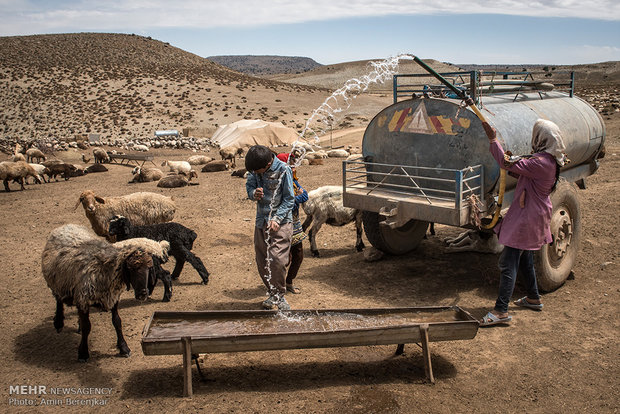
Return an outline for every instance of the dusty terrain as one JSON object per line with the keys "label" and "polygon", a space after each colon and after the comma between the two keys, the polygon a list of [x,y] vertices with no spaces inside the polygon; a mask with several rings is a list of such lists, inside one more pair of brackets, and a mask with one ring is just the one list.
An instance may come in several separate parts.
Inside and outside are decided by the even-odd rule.
{"label": "dusty terrain", "polygon": [[[394,357],[394,346],[380,346],[207,355],[203,365],[209,381],[201,382],[194,367],[194,399],[182,399],[181,356],[145,357],[140,348],[141,331],[154,310],[258,309],[265,295],[253,261],[252,235],[254,204],[245,198],[244,181],[225,172],[199,174],[200,186],[161,190],[151,183],[129,185],[130,168],[111,164],[109,172],[40,185],[29,185],[25,191],[0,192],[2,287],[3,337],[1,351],[2,410],[13,412],[84,411],[84,407],[50,407],[20,408],[8,405],[10,385],[45,385],[49,387],[112,387],[111,395],[98,397],[106,401],[106,412],[173,411],[199,412],[430,412],[615,412],[619,409],[618,280],[618,182],[620,166],[620,116],[608,119],[607,155],[597,173],[588,180],[588,189],[580,191],[584,224],[582,250],[574,269],[575,277],[557,290],[544,296],[545,310],[540,313],[515,308],[512,326],[480,329],[474,340],[431,344],[436,385],[426,384],[420,348],[409,344],[403,356]],[[127,359],[118,357],[109,313],[92,313],[91,361],[78,364],[76,354],[79,339],[75,309],[68,310],[65,330],[58,335],[52,325],[54,301],[40,274],[40,255],[49,231],[65,223],[88,224],[81,207],[73,209],[81,191],[89,188],[106,197],[144,190],[173,195],[179,205],[175,219],[199,233],[194,249],[212,274],[208,286],[200,285],[198,275],[187,265],[175,286],[171,303],[161,303],[163,291],[160,283],[147,303],[138,303],[129,292],[123,294],[120,313],[132,355]],[[498,281],[496,256],[470,253],[447,254],[440,240],[457,230],[442,226],[412,254],[369,263],[354,248],[354,228],[350,225],[343,228],[324,227],[317,237],[322,258],[310,258],[308,248],[297,283],[303,294],[288,296],[293,309],[459,305],[479,318],[493,305]],[[301,166],[298,174],[306,189],[340,182],[340,161],[331,158],[322,166]],[[166,157],[183,160],[191,153],[168,151],[155,154],[157,163]],[[360,132],[337,139],[336,145],[359,142]],[[78,153],[57,154],[72,161]]]}
{"label": "dusty terrain", "polygon": [[[201,364],[208,380],[201,383],[194,367],[194,398],[182,399],[181,356],[144,357],[140,344],[143,326],[155,310],[258,310],[265,295],[255,267],[252,241],[255,204],[245,198],[244,180],[225,173],[199,173],[198,186],[161,190],[153,183],[129,185],[130,167],[109,164],[109,172],[39,185],[28,185],[25,191],[0,192],[0,288],[3,328],[0,351],[0,412],[85,412],[94,408],[76,405],[24,407],[9,406],[9,398],[41,400],[38,395],[10,395],[11,386],[96,387],[111,389],[109,394],[96,396],[109,413],[140,412],[442,413],[480,412],[603,413],[620,411],[619,368],[619,248],[620,115],[618,108],[618,80],[596,75],[591,84],[578,84],[578,92],[604,114],[607,130],[607,153],[598,172],[587,180],[588,188],[579,192],[582,205],[583,231],[581,250],[572,279],[555,291],[544,295],[544,312],[514,309],[512,326],[481,329],[473,340],[430,344],[436,385],[426,383],[420,348],[408,344],[403,356],[394,357],[395,346],[380,346],[208,355]],[[207,133],[217,125],[247,117],[281,121],[297,128],[328,95],[327,89],[291,85],[241,75],[155,40],[135,36],[83,34],[0,38],[3,64],[0,70],[0,139],[73,138],[76,134],[95,132],[118,138],[152,136],[153,130],[189,127]],[[163,303],[161,282],[148,302],[137,302],[128,291],[122,295],[120,313],[132,356],[119,359],[109,313],[93,313],[89,363],[77,363],[76,309],[67,310],[66,328],[58,335],[52,325],[55,302],[41,275],[40,255],[50,230],[69,222],[89,226],[82,208],[73,209],[80,193],[87,188],[107,197],[145,190],[174,196],[178,207],[175,220],[198,232],[194,249],[211,273],[210,284],[203,286],[196,272],[187,265],[174,287],[172,302]],[[306,241],[305,258],[297,282],[303,294],[287,296],[294,309],[356,308],[458,305],[480,319],[494,304],[498,283],[497,256],[471,253],[449,254],[440,240],[459,231],[442,225],[413,253],[369,263],[354,249],[355,233],[352,224],[342,228],[323,227],[317,238],[322,257],[311,258]],[[334,132],[334,145],[361,145],[362,128],[392,98],[389,94],[359,97],[345,119],[354,130]],[[309,190],[326,184],[341,184],[341,160],[329,159],[324,165],[299,167],[300,182]],[[153,150],[158,166],[163,159],[182,160],[193,154],[188,150]],[[61,159],[79,163],[78,151],[54,153]],[[325,78],[307,83],[327,85],[333,80],[326,68]],[[343,82],[349,74],[347,67],[336,68]],[[72,395],[73,400],[86,401],[90,396]],[[524,293],[517,287],[515,297]]]}

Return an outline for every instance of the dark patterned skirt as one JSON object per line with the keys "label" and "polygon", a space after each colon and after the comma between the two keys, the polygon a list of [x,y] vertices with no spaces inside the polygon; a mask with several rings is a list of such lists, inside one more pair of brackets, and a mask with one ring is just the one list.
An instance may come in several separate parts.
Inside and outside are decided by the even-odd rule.
{"label": "dark patterned skirt", "polygon": [[291,240],[291,246],[297,245],[307,238],[307,236],[305,232],[304,232],[302,228],[302,224],[298,217],[297,218],[293,218],[293,232]]}

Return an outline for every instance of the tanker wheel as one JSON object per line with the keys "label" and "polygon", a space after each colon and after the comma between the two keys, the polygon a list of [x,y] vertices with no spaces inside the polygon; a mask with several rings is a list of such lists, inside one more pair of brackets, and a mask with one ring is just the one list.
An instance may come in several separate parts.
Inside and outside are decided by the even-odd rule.
{"label": "tanker wheel", "polygon": [[555,190],[551,195],[553,209],[550,226],[553,240],[551,244],[545,245],[535,254],[535,268],[539,288],[543,291],[551,291],[561,286],[568,277],[576,261],[581,239],[581,220],[580,203],[575,185],[561,178],[558,182]]}
{"label": "tanker wheel", "polygon": [[377,213],[373,212],[364,211],[362,215],[365,233],[370,243],[376,248],[386,253],[394,255],[402,255],[412,251],[417,247],[425,235],[428,227],[429,222],[416,220],[411,220],[403,226],[396,229],[392,229],[387,226],[382,225],[379,223],[385,219]]}

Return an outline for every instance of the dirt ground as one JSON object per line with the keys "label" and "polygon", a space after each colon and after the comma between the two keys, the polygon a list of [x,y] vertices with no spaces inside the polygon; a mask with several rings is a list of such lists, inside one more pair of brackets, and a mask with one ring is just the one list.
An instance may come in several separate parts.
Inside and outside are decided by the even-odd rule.
{"label": "dirt ground", "polygon": [[[131,168],[109,164],[109,172],[40,185],[29,185],[25,191],[0,192],[0,288],[3,328],[0,371],[2,412],[82,412],[95,407],[74,405],[40,406],[42,395],[11,395],[11,385],[43,385],[47,387],[96,387],[110,389],[108,394],[95,396],[107,412],[197,412],[402,413],[519,412],[550,413],[617,412],[620,408],[619,331],[619,227],[620,115],[607,120],[607,153],[598,172],[587,180],[588,189],[580,191],[583,219],[583,239],[573,278],[558,290],[544,295],[544,312],[514,309],[511,326],[480,329],[474,340],[431,343],[432,359],[436,384],[426,383],[421,350],[413,344],[406,346],[403,356],[394,356],[395,345],[206,355],[202,366],[208,380],[201,382],[194,367],[194,398],[183,398],[181,356],[143,356],[140,343],[142,328],[155,310],[259,310],[265,291],[256,271],[252,242],[255,205],[245,197],[245,181],[225,172],[199,173],[198,186],[162,190],[153,183],[128,184]],[[208,286],[201,285],[198,275],[188,264],[174,287],[172,302],[163,303],[161,282],[148,302],[137,302],[129,291],[123,294],[120,307],[125,336],[133,354],[127,359],[118,357],[109,313],[91,313],[90,360],[86,364],[77,362],[77,316],[74,308],[68,309],[65,329],[58,335],[52,325],[55,302],[41,275],[40,255],[50,230],[67,223],[89,225],[81,206],[74,210],[80,192],[88,188],[105,197],[146,190],[174,196],[178,207],[175,220],[198,232],[194,249],[212,275]],[[458,305],[479,319],[494,304],[498,283],[497,257],[493,255],[445,252],[441,239],[459,231],[442,225],[413,253],[369,263],[354,249],[355,235],[353,225],[339,228],[324,226],[317,237],[321,258],[310,257],[309,246],[297,282],[303,294],[287,296],[294,309],[358,308]],[[329,158],[323,166],[301,166],[297,174],[308,191],[324,184],[341,184],[341,160]],[[168,150],[154,153],[158,166],[164,158],[184,160],[192,153]],[[361,143],[361,132],[335,139],[335,144]],[[10,405],[11,398],[35,400],[36,408]],[[91,395],[71,395],[73,402],[86,404]],[[61,158],[77,161],[77,153],[58,153]],[[517,286],[515,297],[524,292]]]}

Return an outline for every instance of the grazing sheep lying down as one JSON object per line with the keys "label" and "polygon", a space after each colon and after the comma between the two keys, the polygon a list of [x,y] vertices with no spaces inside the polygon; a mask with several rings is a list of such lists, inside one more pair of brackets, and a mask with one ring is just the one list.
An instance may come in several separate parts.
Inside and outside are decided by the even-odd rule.
{"label": "grazing sheep lying down", "polygon": [[215,159],[212,157],[207,156],[203,155],[193,155],[188,158],[188,163],[191,165],[202,165],[207,163],[211,161]]}
{"label": "grazing sheep lying down", "polygon": [[100,164],[93,164],[89,166],[83,171],[87,174],[90,173],[107,172],[109,170],[104,165]]}
{"label": "grazing sheep lying down", "polygon": [[319,257],[319,252],[316,246],[316,235],[324,223],[334,226],[342,226],[355,220],[357,238],[355,247],[357,251],[361,251],[365,247],[362,238],[362,212],[359,210],[343,206],[343,191],[341,186],[324,186],[308,192],[308,201],[302,204],[302,207],[307,216],[302,226],[304,232],[314,220],[314,222],[308,233],[311,252],[314,257]]}
{"label": "grazing sheep lying down", "polygon": [[153,168],[135,167],[132,172],[133,176],[132,180],[128,182],[130,183],[147,182],[156,181],[160,180],[163,176],[163,172],[157,168]]}
{"label": "grazing sheep lying down", "polygon": [[162,168],[164,166],[168,166],[170,172],[185,174],[189,174],[191,170],[191,165],[186,161],[170,161],[166,160],[161,164]]}
{"label": "grazing sheep lying down", "polygon": [[168,188],[177,188],[186,186],[191,185],[199,185],[199,183],[191,183],[190,180],[198,177],[197,173],[193,170],[191,170],[188,177],[182,174],[175,174],[169,175],[159,180],[157,187]]}
{"label": "grazing sheep lying down", "polygon": [[89,317],[89,309],[93,306],[112,312],[112,320],[117,336],[117,346],[122,356],[130,356],[130,350],[122,334],[121,320],[118,311],[118,304],[122,291],[133,287],[135,298],[144,301],[148,296],[147,285],[150,271],[153,265],[152,255],[162,261],[166,261],[169,244],[164,241],[160,243],[144,238],[111,244],[93,234],[90,230],[82,226],[70,224],[57,228],[51,232],[42,254],[42,274],[56,300],[56,312],[54,318],[54,326],[59,333],[64,325],[64,305],[77,306],[81,336],[81,341],[78,348],[78,360],[84,362],[89,359],[88,338],[91,328]]}
{"label": "grazing sheep lying down", "polygon": [[230,165],[228,161],[226,160],[215,160],[209,162],[203,166],[204,167],[200,170],[203,172],[208,172],[225,171],[229,169]]}
{"label": "grazing sheep lying down", "polygon": [[87,218],[90,222],[93,229],[97,235],[107,237],[108,233],[109,221],[116,215],[121,215],[127,217],[137,225],[143,225],[161,223],[173,220],[176,209],[176,206],[172,198],[160,194],[145,192],[133,193],[125,196],[104,198],[97,195],[91,190],[86,190],[80,196],[75,208],[82,204]]}
{"label": "grazing sheep lying down", "polygon": [[[163,269],[155,259],[154,266],[156,278],[154,281],[161,279],[164,285],[164,296],[162,300],[165,302],[170,301],[172,293],[172,288],[171,279],[177,279],[180,275],[186,260],[195,268],[202,280],[202,283],[206,285],[209,280],[209,273],[200,258],[191,252],[195,240],[197,236],[194,231],[178,223],[170,222],[144,226],[134,226],[127,217],[116,216],[110,221],[109,234],[115,236],[117,240],[125,240],[137,237],[145,237],[156,241],[160,241],[164,240],[170,242],[170,255],[175,257],[176,263],[172,275]],[[149,288],[149,292],[152,292],[154,284]]]}
{"label": "grazing sheep lying down", "polygon": [[446,243],[448,252],[465,252],[470,251],[482,253],[498,254],[502,252],[504,246],[500,244],[495,233],[489,232],[483,232],[476,230],[467,230],[458,235],[457,237],[444,239],[444,243]]}

